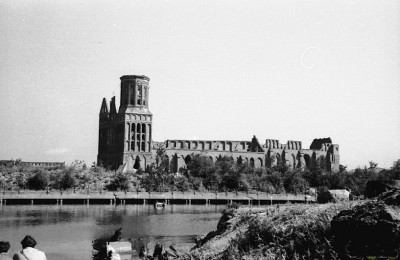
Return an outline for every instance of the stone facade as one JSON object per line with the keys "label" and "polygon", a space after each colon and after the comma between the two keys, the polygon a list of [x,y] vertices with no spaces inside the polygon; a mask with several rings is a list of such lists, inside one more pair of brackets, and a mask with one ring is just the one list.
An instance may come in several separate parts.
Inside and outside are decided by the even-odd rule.
{"label": "stone facade", "polygon": [[281,144],[279,140],[267,139],[261,144],[255,136],[250,140],[237,141],[231,140],[167,140],[163,142],[152,142],[152,120],[153,116],[148,107],[149,101],[149,78],[145,76],[128,75],[121,77],[121,89],[120,106],[117,113],[114,96],[111,100],[110,109],[104,97],[101,107],[99,118],[99,139],[98,164],[115,169],[120,168],[127,171],[145,167],[154,162],[156,152],[159,146],[163,145],[166,150],[166,155],[170,163],[170,171],[177,172],[181,167],[185,167],[195,152],[209,156],[214,161],[223,156],[229,156],[239,163],[247,163],[256,168],[275,165],[280,162],[284,162],[294,168],[309,168],[314,160],[324,160],[327,169],[337,171],[340,163],[339,146],[332,143],[331,138],[314,139],[309,149],[303,149],[301,141],[289,141],[285,144]]}

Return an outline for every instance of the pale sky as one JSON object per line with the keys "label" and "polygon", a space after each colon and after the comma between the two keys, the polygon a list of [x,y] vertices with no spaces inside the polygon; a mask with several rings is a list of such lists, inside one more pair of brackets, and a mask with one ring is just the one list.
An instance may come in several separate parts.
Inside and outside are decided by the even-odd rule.
{"label": "pale sky", "polygon": [[103,96],[109,101],[114,91],[119,105],[120,76],[136,74],[150,77],[150,109],[153,114],[153,139],[160,142],[169,139],[197,139],[250,140],[255,134],[261,143],[265,143],[265,139],[294,140],[302,141],[307,149],[314,138],[331,137],[334,143],[340,145],[341,164],[351,168],[367,165],[371,159],[381,167],[390,167],[395,160],[400,159],[400,2],[396,0],[375,1],[363,0],[347,1],[322,0],[254,1],[148,1],[108,1],[0,0],[0,105],[0,159],[21,158],[25,161],[62,161],[83,160],[90,164],[96,160],[98,145],[98,116]]}

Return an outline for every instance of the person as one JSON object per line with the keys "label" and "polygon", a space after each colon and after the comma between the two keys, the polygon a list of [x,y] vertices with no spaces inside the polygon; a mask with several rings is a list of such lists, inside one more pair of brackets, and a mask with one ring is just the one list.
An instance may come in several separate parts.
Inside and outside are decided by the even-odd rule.
{"label": "person", "polygon": [[16,253],[13,257],[13,260],[47,260],[45,253],[39,250],[34,248],[37,244],[36,240],[31,236],[27,235],[21,242],[22,247],[21,251]]}
{"label": "person", "polygon": [[0,241],[0,260],[12,260],[12,258],[10,258],[7,254],[10,248],[10,243],[7,241]]}
{"label": "person", "polygon": [[122,231],[121,233],[122,227],[118,229],[117,229],[114,234],[110,239],[110,242],[116,242],[121,240]]}

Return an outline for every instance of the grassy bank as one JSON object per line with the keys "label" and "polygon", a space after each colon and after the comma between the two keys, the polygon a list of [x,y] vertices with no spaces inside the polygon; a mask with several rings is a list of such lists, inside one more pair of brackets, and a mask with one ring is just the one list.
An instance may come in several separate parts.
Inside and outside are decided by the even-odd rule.
{"label": "grassy bank", "polygon": [[360,202],[342,202],[344,203],[317,205],[284,205],[279,208],[275,206],[261,209],[249,208],[229,209],[224,212],[217,229],[198,241],[199,247],[191,252],[192,259],[315,259],[338,259],[336,253],[333,249],[331,243],[330,223],[333,217],[343,210],[351,208]]}

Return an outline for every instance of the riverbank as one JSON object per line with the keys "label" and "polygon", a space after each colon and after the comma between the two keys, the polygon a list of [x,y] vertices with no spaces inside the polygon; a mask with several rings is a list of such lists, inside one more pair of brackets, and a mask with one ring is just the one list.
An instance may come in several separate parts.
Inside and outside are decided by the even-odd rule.
{"label": "riverbank", "polygon": [[208,234],[197,239],[197,246],[191,252],[191,259],[203,260],[208,259],[264,259],[268,260],[301,259],[399,259],[400,251],[400,189],[393,189],[382,194],[377,198],[373,200],[340,202],[335,204],[293,205],[272,206],[265,208],[243,208],[235,209],[231,208],[224,211],[216,229]]}

